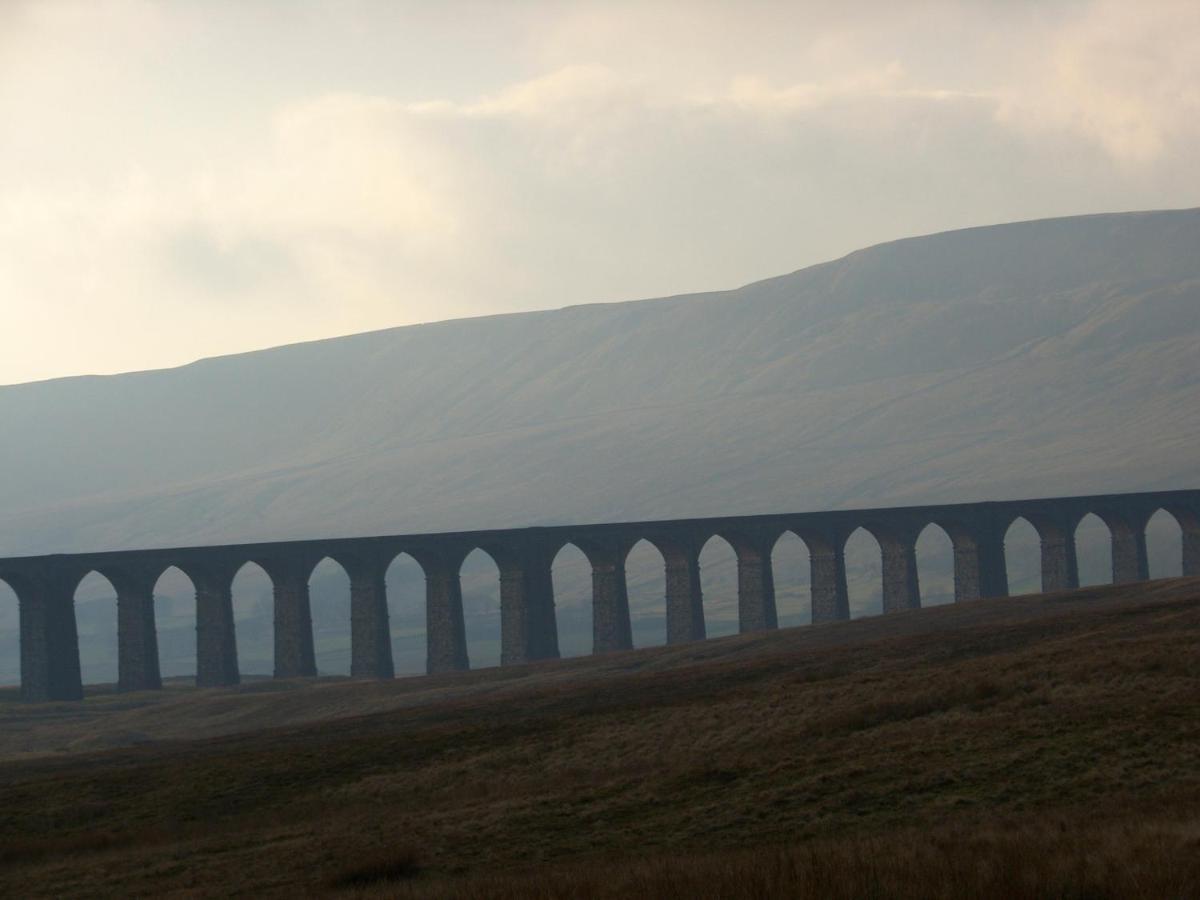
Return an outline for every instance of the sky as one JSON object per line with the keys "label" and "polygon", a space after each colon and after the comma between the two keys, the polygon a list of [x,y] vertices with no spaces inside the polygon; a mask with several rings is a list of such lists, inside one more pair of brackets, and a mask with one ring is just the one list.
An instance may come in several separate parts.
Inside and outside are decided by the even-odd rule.
{"label": "sky", "polygon": [[1147,0],[916,2],[554,2],[211,0],[203,3],[136,0],[0,0],[0,384],[171,366],[204,357],[419,322],[737,287],[893,238],[1006,221],[1110,211],[1200,206],[1200,3]]}

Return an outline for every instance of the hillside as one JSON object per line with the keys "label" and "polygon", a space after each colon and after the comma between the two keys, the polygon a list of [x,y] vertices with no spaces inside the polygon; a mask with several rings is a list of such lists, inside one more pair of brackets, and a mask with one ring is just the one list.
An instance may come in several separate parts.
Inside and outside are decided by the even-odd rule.
{"label": "hillside", "polygon": [[1162,487],[1195,481],[1198,463],[1188,449],[1200,431],[1195,354],[1200,345],[1200,210],[1052,220],[961,231],[878,246],[830,263],[727,292],[422,325],[204,361],[174,370],[56,381],[0,388],[1,554],[637,518]]}
{"label": "hillside", "polygon": [[[0,556],[41,552],[698,515],[1178,487],[1200,485],[1200,236],[1200,209],[1059,219],[974,229],[898,241],[732,291],[414,326],[204,361],[171,370],[0,387]],[[270,670],[261,585],[243,616],[251,671]],[[0,656],[12,663],[16,611],[0,594]],[[165,647],[187,644],[190,623],[164,609]],[[587,622],[569,612],[563,618],[566,645],[586,644]],[[317,616],[333,616],[343,601],[317,588]],[[336,672],[346,650],[332,638],[318,646]],[[731,594],[721,587],[717,615],[730,615]]]}
{"label": "hillside", "polygon": [[[175,691],[163,696],[93,694],[81,707],[1,705],[5,761],[0,781],[0,891],[28,896],[73,894],[226,895],[233,886],[256,896],[290,896],[338,887],[362,889],[368,896],[487,897],[747,896],[850,897],[1196,897],[1200,744],[1200,580],[1188,579],[983,602],[607,657],[378,684],[261,685],[230,692]],[[136,742],[135,748],[22,757],[40,741],[61,746],[70,732],[90,746]]]}

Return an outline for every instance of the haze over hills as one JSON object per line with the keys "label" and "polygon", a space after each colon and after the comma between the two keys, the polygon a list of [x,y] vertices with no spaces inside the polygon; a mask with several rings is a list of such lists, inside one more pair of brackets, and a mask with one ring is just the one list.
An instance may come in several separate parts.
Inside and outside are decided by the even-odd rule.
{"label": "haze over hills", "polygon": [[0,387],[0,510],[0,555],[880,505],[1200,486],[1200,209],[1078,217],[980,228],[896,241],[737,290],[419,325],[214,359],[168,370]]}
{"label": "haze over hills", "polygon": [[0,387],[1,554],[647,518],[1177,486],[1196,483],[1200,464],[1193,449],[1200,430],[1200,210],[1047,220],[954,232],[878,245],[833,262],[724,292],[420,325],[209,360],[170,370]]}

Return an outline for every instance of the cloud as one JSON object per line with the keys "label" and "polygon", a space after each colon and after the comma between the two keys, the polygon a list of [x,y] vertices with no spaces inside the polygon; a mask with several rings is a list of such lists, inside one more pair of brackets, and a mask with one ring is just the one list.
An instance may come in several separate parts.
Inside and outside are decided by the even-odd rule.
{"label": "cloud", "polygon": [[[467,38],[449,15],[431,24],[407,6],[385,8],[417,30],[374,33],[352,17],[298,16],[284,30],[219,11],[203,18],[168,4],[116,3],[29,6],[14,22],[0,83],[0,112],[11,125],[0,138],[0,328],[26,337],[0,354],[0,383],[66,371],[121,369],[414,321],[732,286],[904,234],[1043,215],[1200,202],[1200,177],[1193,163],[1200,84],[1200,13],[1189,4],[1072,3],[1043,8],[934,2],[865,12],[861,5],[816,10],[762,3],[546,4],[502,27],[527,38],[472,57],[457,50]],[[397,69],[441,39],[442,66]],[[465,88],[459,72],[487,72]]]}
{"label": "cloud", "polygon": [[1000,121],[1027,132],[1068,131],[1098,144],[1113,160],[1129,166],[1147,166],[1195,145],[1200,127],[1200,6],[1189,0],[1148,5],[1108,1],[1092,5],[1038,46],[1041,60],[1004,92],[1004,102],[998,114]]}

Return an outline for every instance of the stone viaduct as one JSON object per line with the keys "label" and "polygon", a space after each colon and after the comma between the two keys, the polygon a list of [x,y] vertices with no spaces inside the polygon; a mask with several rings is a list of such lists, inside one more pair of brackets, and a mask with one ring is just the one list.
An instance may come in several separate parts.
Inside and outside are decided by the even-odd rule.
{"label": "stone viaduct", "polygon": [[263,567],[274,585],[274,676],[286,678],[316,675],[308,582],[315,565],[327,557],[339,562],[351,580],[352,677],[387,678],[394,676],[384,575],[393,559],[406,552],[422,566],[426,580],[427,672],[469,669],[459,571],[466,556],[478,547],[491,556],[500,572],[502,666],[559,657],[551,565],[560,548],[572,543],[586,555],[592,567],[594,653],[631,649],[632,643],[624,563],[631,548],[643,538],[657,547],[665,562],[667,640],[671,644],[705,639],[699,561],[700,550],[714,534],[725,538],[737,554],[739,626],[742,632],[777,628],[771,550],[787,531],[803,539],[810,553],[813,623],[849,618],[843,547],[857,528],[869,530],[881,546],[884,612],[920,607],[915,548],[918,535],[930,523],[941,527],[953,542],[955,602],[1008,595],[1004,538],[1011,523],[1023,517],[1040,535],[1042,587],[1046,592],[1078,586],[1074,531],[1082,517],[1093,512],[1106,523],[1111,534],[1114,583],[1148,579],[1145,526],[1153,514],[1164,509],[1181,525],[1184,575],[1200,576],[1200,491],[1188,490],[926,506],[407,535],[57,555],[0,559],[0,576],[17,594],[20,616],[22,697],[31,701],[80,699],[82,690],[74,601],[75,587],[92,571],[104,575],[118,592],[118,689],[129,691],[161,688],[153,590],[163,571],[175,566],[190,578],[196,590],[197,684],[202,687],[232,685],[239,681],[232,603],[233,576],[249,561]]}

